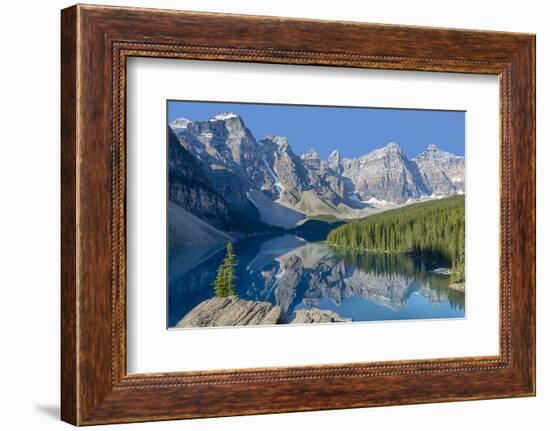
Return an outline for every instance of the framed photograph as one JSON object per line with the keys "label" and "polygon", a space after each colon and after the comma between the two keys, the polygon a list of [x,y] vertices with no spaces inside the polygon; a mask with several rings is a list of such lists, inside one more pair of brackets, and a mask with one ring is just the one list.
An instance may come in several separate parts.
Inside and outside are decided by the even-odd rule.
{"label": "framed photograph", "polygon": [[[169,100],[167,108],[168,122],[168,208],[168,328],[179,328],[376,321],[465,317],[465,111],[201,102]],[[424,142],[440,141],[453,153]],[[285,131],[294,138],[268,132],[274,128]],[[403,146],[386,139],[394,136]],[[309,147],[314,143],[321,152]]]}
{"label": "framed photograph", "polygon": [[62,10],[62,420],[82,425],[528,396],[535,395],[535,35],[81,5]]}

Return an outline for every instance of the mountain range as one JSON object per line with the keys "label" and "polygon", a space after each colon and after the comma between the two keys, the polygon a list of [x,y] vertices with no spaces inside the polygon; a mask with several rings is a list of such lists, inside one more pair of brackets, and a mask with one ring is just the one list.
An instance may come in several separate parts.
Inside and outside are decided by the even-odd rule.
{"label": "mountain range", "polygon": [[[308,218],[326,218],[348,220],[417,201],[465,193],[465,159],[431,145],[413,159],[409,159],[395,142],[356,158],[345,158],[335,149],[325,161],[313,148],[302,155],[295,154],[286,136],[268,135],[258,141],[238,114],[221,113],[206,121],[193,121],[181,117],[169,123],[168,134],[169,199],[181,222],[191,217],[205,222],[204,229],[212,228],[225,238],[227,233],[236,232],[246,233],[274,228],[286,229],[298,226]],[[185,245],[197,241],[187,238],[180,228],[171,224],[170,228],[174,238],[182,237],[177,245]],[[335,143],[335,146],[345,147],[346,143]]]}

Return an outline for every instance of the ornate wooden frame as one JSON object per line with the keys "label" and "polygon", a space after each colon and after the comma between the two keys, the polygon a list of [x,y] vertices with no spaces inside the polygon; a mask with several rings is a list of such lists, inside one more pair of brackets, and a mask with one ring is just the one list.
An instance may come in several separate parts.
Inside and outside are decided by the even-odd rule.
{"label": "ornate wooden frame", "polygon": [[[79,5],[62,10],[61,42],[62,54],[62,185],[62,378],[61,419],[76,425],[359,407],[535,395],[535,35],[247,16]],[[500,352],[499,356],[300,367],[130,375],[126,374],[125,329],[125,90],[126,58],[136,56],[251,62],[493,74],[500,76],[501,136],[501,211]]]}

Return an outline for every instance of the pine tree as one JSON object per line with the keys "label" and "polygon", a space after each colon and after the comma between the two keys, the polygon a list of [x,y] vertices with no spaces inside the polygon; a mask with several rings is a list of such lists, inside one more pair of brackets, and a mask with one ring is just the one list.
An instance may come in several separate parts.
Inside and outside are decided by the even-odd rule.
{"label": "pine tree", "polygon": [[232,242],[228,242],[226,249],[227,251],[226,258],[224,259],[224,263],[226,274],[226,287],[228,296],[235,295],[236,293],[236,273],[235,269],[237,265],[237,262]]}
{"label": "pine tree", "polygon": [[224,297],[228,296],[227,293],[227,286],[225,273],[225,269],[223,263],[222,263],[218,269],[216,278],[214,282],[214,287],[215,295],[218,297]]}
{"label": "pine tree", "polygon": [[231,296],[236,294],[236,274],[235,267],[237,266],[237,262],[232,242],[228,242],[226,248],[226,256],[217,271],[217,275],[214,284],[214,288],[216,296],[223,297]]}

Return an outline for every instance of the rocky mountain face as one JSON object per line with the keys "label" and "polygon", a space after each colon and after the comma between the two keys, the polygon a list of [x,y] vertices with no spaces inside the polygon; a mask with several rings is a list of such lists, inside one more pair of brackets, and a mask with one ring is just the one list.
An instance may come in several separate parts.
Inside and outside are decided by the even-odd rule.
{"label": "rocky mountain face", "polygon": [[457,193],[463,193],[465,190],[465,159],[439,149],[434,145],[429,145],[426,150],[412,160],[418,167],[424,183],[431,192],[436,195],[449,195]]}
{"label": "rocky mountain face", "polygon": [[372,198],[383,201],[402,203],[408,200],[431,194],[425,183],[423,182],[417,165],[408,159],[398,145],[394,143],[390,143],[383,148],[372,151],[368,154],[355,159],[345,159],[340,163],[342,167],[342,176],[349,179],[353,187],[353,191],[360,201],[367,201]]}
{"label": "rocky mountain face", "polygon": [[318,196],[332,203],[337,204],[343,200],[344,194],[344,184],[342,178],[328,167],[327,161],[321,159],[318,153],[312,150],[299,157],[294,153],[286,137],[269,135],[260,140],[260,150],[264,161],[274,181],[277,199],[284,203],[292,206],[300,202],[303,192],[313,189]]}
{"label": "rocky mountain face", "polygon": [[198,162],[180,143],[172,130],[168,130],[168,197],[170,201],[215,227],[221,230],[231,230],[230,212],[227,203],[219,193],[213,188]]}
{"label": "rocky mountain face", "polygon": [[[269,135],[257,141],[240,116],[230,113],[222,113],[207,121],[193,121],[182,118],[172,121],[170,128],[180,146],[195,160],[214,191],[226,202],[228,208],[256,216],[273,225],[287,227],[295,224],[300,214],[307,216],[325,215],[343,219],[359,217],[378,211],[429,197],[446,196],[464,192],[464,158],[440,150],[432,145],[411,161],[396,143],[391,143],[386,146],[354,159],[344,158],[335,149],[325,161],[315,150],[310,150],[300,156],[296,155],[286,137]],[[211,200],[207,203],[195,202],[193,206],[213,209]],[[224,209],[219,205],[223,219]],[[173,190],[174,196],[181,192]]]}
{"label": "rocky mountain face", "polygon": [[314,190],[318,196],[334,204],[337,204],[345,200],[345,196],[344,181],[341,175],[336,171],[331,168],[327,160],[321,160],[320,156],[316,151],[312,149],[302,155],[301,159],[308,172],[308,177],[310,188]]}
{"label": "rocky mountain face", "polygon": [[277,195],[277,197],[291,204],[295,204],[299,201],[301,194],[305,189],[306,185],[304,180],[307,176],[307,172],[300,160],[294,153],[291,148],[286,137],[269,135],[260,141],[261,145],[259,148],[263,160],[273,180]]}
{"label": "rocky mountain face", "polygon": [[246,209],[250,204],[245,193],[251,189],[260,189],[274,197],[276,196],[274,180],[261,155],[260,148],[250,130],[246,128],[241,118],[233,114],[222,113],[207,121],[194,122],[184,119],[179,119],[171,124],[171,128],[175,133],[181,146],[187,150],[200,164],[215,190],[219,192],[230,205],[240,209]]}

